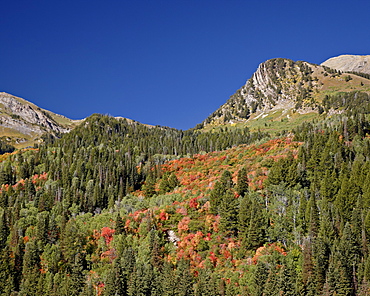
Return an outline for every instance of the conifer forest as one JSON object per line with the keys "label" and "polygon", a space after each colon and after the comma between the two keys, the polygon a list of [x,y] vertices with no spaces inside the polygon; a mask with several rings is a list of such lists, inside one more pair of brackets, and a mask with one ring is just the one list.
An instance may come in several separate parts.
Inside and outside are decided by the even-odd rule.
{"label": "conifer forest", "polygon": [[[0,295],[92,296],[97,295],[137,296],[152,295],[170,296],[301,295],[370,295],[370,137],[369,96],[365,93],[349,93],[324,97],[320,114],[314,121],[300,123],[291,130],[274,133],[224,125],[210,130],[193,129],[185,131],[159,126],[151,126],[95,113],[70,132],[59,136],[45,135],[42,143],[30,148],[16,150],[6,143],[1,143],[0,168]],[[341,110],[328,115],[330,109]]]}

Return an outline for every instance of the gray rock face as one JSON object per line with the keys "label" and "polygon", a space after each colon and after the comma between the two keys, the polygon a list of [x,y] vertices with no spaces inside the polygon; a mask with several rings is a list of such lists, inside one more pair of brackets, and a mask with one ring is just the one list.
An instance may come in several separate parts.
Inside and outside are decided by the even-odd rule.
{"label": "gray rock face", "polygon": [[288,59],[279,58],[272,59],[260,64],[258,68],[251,78],[223,105],[206,119],[202,125],[212,124],[233,123],[246,121],[251,114],[258,112],[267,112],[280,109],[290,109],[294,108],[299,112],[304,112],[307,107],[311,107],[310,97],[310,93],[318,87],[319,83],[312,77],[312,73],[322,67],[305,62],[295,62]]}
{"label": "gray rock face", "polygon": [[40,135],[46,132],[51,132],[64,133],[69,131],[69,129],[63,127],[56,122],[48,112],[27,101],[3,92],[0,95],[0,126],[14,130],[22,134],[30,136]]}
{"label": "gray rock face", "polygon": [[321,65],[329,67],[343,72],[347,72],[347,71],[364,73],[366,74],[370,74],[370,55],[339,55],[341,56],[331,58],[322,63]]}
{"label": "gray rock face", "polygon": [[[242,88],[245,94],[245,102],[248,106],[252,101],[259,102],[257,110],[262,111],[267,111],[276,108],[294,107],[294,98],[298,95],[298,91],[296,87],[295,83],[288,84],[286,81],[294,76],[301,77],[300,66],[293,64],[288,64],[292,61],[281,59],[285,65],[280,69],[284,69],[285,72],[277,70],[275,65],[271,67],[271,60],[260,64],[256,72],[253,74],[252,79],[247,82]],[[302,65],[310,65],[307,63],[302,63]],[[303,82],[301,86],[305,86]],[[280,59],[276,60],[280,62]]]}

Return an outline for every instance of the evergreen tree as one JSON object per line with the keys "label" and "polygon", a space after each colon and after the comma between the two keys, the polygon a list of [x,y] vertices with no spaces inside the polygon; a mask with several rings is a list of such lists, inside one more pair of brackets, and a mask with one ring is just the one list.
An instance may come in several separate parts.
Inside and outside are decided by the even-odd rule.
{"label": "evergreen tree", "polygon": [[316,286],[316,292],[317,294],[321,292],[325,283],[326,277],[326,272],[328,268],[329,262],[330,250],[329,246],[325,243],[321,237],[319,237],[315,239],[313,246],[313,260],[315,268],[314,273],[314,282]]}
{"label": "evergreen tree", "polygon": [[211,192],[210,194],[210,198],[211,212],[214,214],[220,214],[220,209],[222,201],[227,192],[233,187],[232,175],[231,175],[230,171],[226,170],[225,170],[222,175],[219,181],[216,182],[214,188]]}
{"label": "evergreen tree", "polygon": [[175,282],[176,278],[175,278],[173,269],[171,265],[171,263],[165,262],[164,262],[161,279],[162,285],[162,295],[169,296],[175,295],[176,288],[177,284],[177,282]]}
{"label": "evergreen tree", "polygon": [[12,268],[10,260],[10,253],[8,248],[7,247],[3,249],[2,250],[0,257],[1,258],[0,265],[0,291],[1,295],[10,295],[12,290],[14,290],[14,280]]}
{"label": "evergreen tree", "polygon": [[307,217],[309,217],[309,235],[312,237],[316,237],[318,233],[319,223],[319,215],[315,197],[316,193],[314,189],[312,189],[311,192],[310,199],[307,205],[306,216]]}
{"label": "evergreen tree", "polygon": [[266,265],[266,264],[261,261],[258,261],[256,266],[256,270],[253,274],[252,279],[252,295],[261,296],[263,295],[264,287],[267,281],[269,273],[269,271]]}
{"label": "evergreen tree", "polygon": [[195,286],[195,296],[209,296],[214,295],[214,296],[218,295],[217,288],[217,284],[215,283],[215,279],[211,277],[210,271],[206,269],[201,269],[198,276],[196,285]]}
{"label": "evergreen tree", "polygon": [[154,174],[151,170],[147,176],[145,183],[143,187],[143,190],[146,197],[151,197],[155,194],[156,194],[155,188],[156,180]]}
{"label": "evergreen tree", "polygon": [[246,242],[249,233],[249,229],[251,222],[252,209],[251,207],[252,203],[249,194],[246,195],[241,197],[240,200],[240,204],[238,214],[238,228],[239,232],[238,236],[239,238],[242,242]]}
{"label": "evergreen tree", "polygon": [[38,295],[38,284],[41,278],[40,275],[40,262],[39,251],[37,247],[37,244],[35,240],[30,240],[26,245],[23,263],[23,268],[22,272],[23,278],[20,289],[20,295]]}
{"label": "evergreen tree", "polygon": [[251,217],[248,232],[248,236],[247,234],[245,245],[247,249],[255,249],[261,246],[262,246],[265,241],[266,237],[266,219],[264,215],[264,211],[262,207],[256,202],[258,201],[254,201],[252,202],[251,213]]}
{"label": "evergreen tree", "polygon": [[168,180],[170,191],[174,190],[174,189],[180,185],[180,183],[178,179],[174,173],[173,173],[169,176]]}
{"label": "evergreen tree", "polygon": [[238,207],[238,201],[235,197],[234,193],[230,190],[228,190],[222,197],[222,198],[219,209],[220,217],[220,230],[231,235],[237,235]]}
{"label": "evergreen tree", "polygon": [[190,267],[189,262],[183,259],[182,259],[177,263],[177,268],[175,273],[176,277],[176,288],[175,295],[178,296],[190,296],[194,295],[194,290],[193,288],[194,280],[193,276],[190,271]]}
{"label": "evergreen tree", "polygon": [[239,170],[237,178],[236,191],[240,196],[244,196],[248,193],[249,189],[248,180],[247,170],[246,167],[243,167],[243,168]]}

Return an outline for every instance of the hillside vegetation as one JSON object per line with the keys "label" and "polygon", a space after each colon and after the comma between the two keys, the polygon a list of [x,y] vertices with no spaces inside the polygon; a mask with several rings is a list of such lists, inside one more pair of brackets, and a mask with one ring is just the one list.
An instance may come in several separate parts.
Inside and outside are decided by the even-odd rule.
{"label": "hillside vegetation", "polygon": [[135,121],[96,114],[91,115],[68,133],[46,133],[34,147],[16,150],[4,140],[0,142],[0,295],[96,296],[101,295],[141,296],[146,295],[200,296],[271,295],[370,295],[370,81],[365,77],[303,62],[276,59],[266,62],[237,94],[198,127],[187,131],[158,126],[146,126]]}
{"label": "hillside vegetation", "polygon": [[267,134],[224,130],[207,134],[196,131],[183,132],[163,127],[152,127],[100,115],[93,115],[81,125],[60,139],[51,138],[36,149],[26,149],[3,155],[0,168],[1,188],[0,230],[2,257],[0,268],[1,293],[25,295],[317,295],[366,295],[369,288],[370,192],[370,140],[367,136],[370,126],[366,114],[352,114],[340,99],[336,108],[345,110],[324,123],[304,124],[292,131],[291,136],[271,139]]}

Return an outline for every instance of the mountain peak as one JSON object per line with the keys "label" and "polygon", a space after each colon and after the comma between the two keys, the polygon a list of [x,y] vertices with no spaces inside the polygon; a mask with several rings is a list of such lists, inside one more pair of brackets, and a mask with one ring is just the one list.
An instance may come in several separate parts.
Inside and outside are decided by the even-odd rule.
{"label": "mountain peak", "polygon": [[312,111],[315,106],[310,94],[313,90],[320,87],[318,81],[313,74],[320,71],[322,67],[302,61],[295,62],[289,59],[281,58],[274,58],[266,61],[260,64],[255,72],[252,76],[227,102],[205,120],[204,124],[214,124],[240,122],[246,121],[255,113],[267,112],[272,110],[283,109],[287,110],[293,108],[306,113],[308,109]]}
{"label": "mountain peak", "polygon": [[73,124],[73,121],[65,117],[43,109],[28,101],[5,92],[0,92],[0,136],[5,136],[9,142],[17,147],[23,147],[34,143],[42,134],[49,133],[56,134],[68,132]]}
{"label": "mountain peak", "polygon": [[357,72],[366,74],[370,74],[370,55],[355,55],[346,54],[335,57],[333,57],[327,60],[320,65],[326,66],[343,72]]}
{"label": "mountain peak", "polygon": [[[212,114],[201,124],[196,127],[200,128],[210,126],[248,122],[254,119],[259,119],[270,115],[274,112],[275,116],[270,116],[270,121],[277,120],[288,120],[292,117],[300,114],[317,113],[322,112],[322,101],[325,95],[337,92],[364,91],[368,91],[370,84],[370,80],[366,77],[362,77],[352,74],[343,74],[335,69],[324,65],[318,65],[303,61],[294,61],[284,58],[274,58],[266,61],[260,64],[255,72],[252,76],[235,94],[230,97],[228,101]],[[361,56],[362,64],[370,66],[370,60],[367,62],[370,56]],[[350,70],[355,70],[358,68],[353,68]]]}

